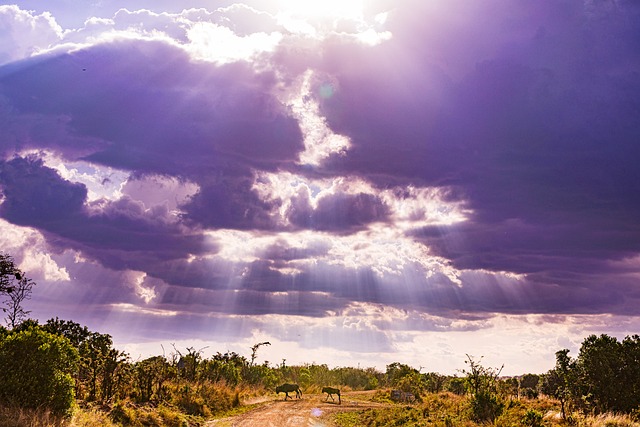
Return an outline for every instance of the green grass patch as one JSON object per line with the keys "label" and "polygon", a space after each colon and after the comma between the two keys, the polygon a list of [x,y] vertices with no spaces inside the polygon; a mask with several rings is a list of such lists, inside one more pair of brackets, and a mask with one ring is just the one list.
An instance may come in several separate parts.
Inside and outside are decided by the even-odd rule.
{"label": "green grass patch", "polygon": [[333,415],[332,420],[338,427],[360,427],[362,424],[360,418],[360,412],[340,412],[342,413],[337,413]]}
{"label": "green grass patch", "polygon": [[229,417],[238,416],[270,403],[270,401],[266,401],[262,402],[256,403],[251,404],[238,406],[222,412],[217,413],[212,419],[226,418]]}

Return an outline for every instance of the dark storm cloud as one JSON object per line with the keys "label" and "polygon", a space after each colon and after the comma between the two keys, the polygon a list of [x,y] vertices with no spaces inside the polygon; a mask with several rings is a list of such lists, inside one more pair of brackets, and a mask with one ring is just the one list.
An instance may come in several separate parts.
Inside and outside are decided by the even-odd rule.
{"label": "dark storm cloud", "polygon": [[[596,313],[612,310],[622,314],[637,315],[640,298],[633,277],[599,277],[597,282],[592,275],[585,274],[583,284],[571,286],[555,284],[554,277],[518,279],[493,274],[487,271],[468,271],[461,274],[459,285],[440,273],[429,277],[415,272],[421,267],[408,265],[404,274],[382,277],[370,268],[349,269],[336,267],[323,262],[316,262],[312,271],[284,273],[278,269],[288,266],[265,259],[247,264],[243,267],[230,267],[224,263],[207,262],[199,267],[177,261],[162,266],[172,271],[173,275],[164,272],[157,275],[179,286],[171,286],[163,295],[161,304],[171,310],[202,304],[202,310],[221,311],[232,314],[264,314],[271,313],[303,315],[317,317],[336,313],[346,316],[353,311],[352,303],[382,304],[400,309],[439,316],[439,321],[419,319],[407,320],[407,325],[414,324],[410,329],[437,330],[451,326],[445,319],[459,319],[473,322],[485,320],[496,313],[521,314],[531,313],[542,314],[562,313],[567,314]],[[471,324],[460,328],[476,328],[480,326]]]}
{"label": "dark storm cloud", "polygon": [[[393,39],[376,47],[346,46],[344,41],[326,42],[322,66],[336,90],[332,97],[319,97],[331,128],[353,139],[349,155],[334,159],[328,168],[340,174],[357,173],[383,186],[400,177],[420,185],[451,186],[473,212],[468,222],[419,230],[415,233],[437,254],[452,260],[455,267],[532,274],[531,279],[545,283],[595,286],[603,280],[599,273],[614,272],[606,261],[632,257],[640,251],[640,168],[636,167],[640,158],[640,62],[638,58],[640,26],[638,6],[632,2],[542,2],[527,5],[499,2],[468,3],[452,2],[440,5],[438,19],[428,20],[432,6],[426,2],[411,2],[412,7],[400,8],[389,16]],[[587,290],[584,303],[568,298],[566,304],[588,305],[608,307],[614,299]],[[446,26],[446,34],[437,33]]]}
{"label": "dark storm cloud", "polygon": [[[638,295],[632,291],[634,267],[625,269],[614,262],[640,253],[640,147],[640,37],[640,16],[633,2],[616,2],[613,8],[599,2],[543,1],[525,4],[490,0],[471,4],[463,1],[388,3],[391,10],[386,25],[392,39],[371,47],[349,34],[335,34],[323,42],[288,34],[275,54],[261,53],[258,66],[244,60],[224,65],[192,60],[185,49],[165,41],[120,40],[62,53],[51,53],[0,67],[0,151],[7,159],[28,150],[48,149],[68,160],[83,160],[143,177],[173,177],[198,187],[196,192],[179,203],[180,216],[125,196],[116,201],[87,202],[87,187],[66,180],[38,160],[17,157],[3,162],[0,180],[4,199],[0,214],[11,223],[39,228],[53,244],[78,249],[111,268],[140,270],[168,285],[160,305],[180,307],[203,295],[202,309],[240,314],[288,313],[315,316],[344,311],[351,301],[389,305],[457,318],[473,313],[596,313],[606,311],[638,314]],[[282,240],[242,262],[212,255],[227,242],[217,235],[207,240],[197,233],[219,229],[249,230],[255,238],[279,231],[319,230],[317,240],[352,237],[373,223],[390,223],[398,215],[381,195],[367,193],[314,195],[304,186],[289,200],[264,197],[253,188],[257,173],[296,172],[303,178],[355,177],[382,190],[397,189],[392,197],[403,199],[401,188],[441,187],[446,201],[459,202],[470,211],[467,220],[449,225],[417,226],[406,235],[425,244],[428,250],[462,271],[457,279],[413,261],[391,275],[364,263],[340,263],[330,241],[292,248]],[[304,148],[301,127],[274,93],[312,68],[315,93],[331,129],[350,138],[350,148],[309,170],[295,166]],[[183,16],[227,26],[241,35],[278,28],[272,17],[240,5],[223,11],[192,10]],[[104,25],[122,29],[141,24],[186,42],[186,29],[167,15],[122,10],[109,23],[96,21],[85,28]],[[524,274],[517,280],[500,272]]]}
{"label": "dark storm cloud", "polygon": [[250,171],[229,171],[226,175],[214,180],[203,182],[200,191],[183,207],[187,211],[185,219],[213,228],[256,229],[272,229],[275,225],[270,215],[271,211],[279,205],[275,202],[263,201],[252,189],[253,177]]}
{"label": "dark storm cloud", "polygon": [[39,114],[69,117],[71,132],[103,141],[104,147],[86,158],[106,165],[142,173],[155,173],[187,177],[198,176],[208,171],[252,164],[272,171],[279,164],[290,162],[303,147],[298,126],[294,119],[287,117],[284,107],[270,94],[275,78],[270,73],[256,74],[248,63],[242,62],[221,66],[192,62],[183,50],[162,42],[129,40],[98,45],[72,53],[37,59],[4,67],[0,72],[0,88],[17,114]]}
{"label": "dark storm cloud", "polygon": [[325,196],[319,199],[315,208],[311,206],[308,192],[303,192],[292,199],[292,204],[288,211],[288,218],[293,225],[306,229],[322,230],[339,232],[354,231],[363,228],[373,222],[386,220],[390,211],[381,199],[368,193],[350,194],[339,193]]}
{"label": "dark storm cloud", "polygon": [[[270,225],[266,217],[271,206],[259,200],[251,189],[252,169],[274,170],[293,161],[302,147],[300,130],[295,120],[288,117],[283,107],[270,93],[274,80],[270,73],[256,74],[247,63],[241,62],[224,66],[192,62],[182,50],[161,42],[147,42],[130,40],[99,45],[72,53],[41,58],[7,66],[0,70],[0,90],[8,105],[3,111],[6,121],[12,125],[1,140],[10,146],[4,150],[52,147],[71,159],[83,158],[103,165],[126,170],[138,175],[157,174],[186,178],[200,185],[200,191],[185,207],[185,217],[210,227],[262,228]],[[58,132],[46,134],[20,129],[20,123],[33,124],[34,120],[48,123],[56,119],[62,123]],[[87,153],[88,144],[94,151]]]}
{"label": "dark storm cloud", "polygon": [[277,239],[265,252],[265,256],[269,259],[278,262],[309,259],[309,258],[313,259],[326,256],[331,247],[330,243],[324,240],[318,240],[303,248],[293,246],[284,240],[282,239]]}
{"label": "dark storm cloud", "polygon": [[37,225],[56,224],[64,221],[69,217],[76,218],[82,209],[87,195],[87,191],[84,185],[62,180],[55,170],[43,166],[41,160],[17,158],[10,161],[0,163],[0,185],[4,199],[0,211],[3,217],[18,224],[25,225]]}
{"label": "dark storm cloud", "polygon": [[215,312],[244,315],[275,314],[284,314],[317,317],[327,316],[327,310],[333,310],[337,307],[344,307],[348,302],[328,295],[294,291],[274,293],[249,290],[239,290],[234,292],[197,290],[172,287],[167,289],[162,296],[160,303],[169,309],[173,308],[180,310],[185,307],[189,307],[189,311],[195,313],[208,313]]}
{"label": "dark storm cloud", "polygon": [[182,257],[187,253],[198,253],[216,248],[205,246],[201,236],[186,234],[176,225],[164,220],[162,216],[146,214],[140,204],[125,198],[93,212],[84,207],[88,190],[83,184],[73,183],[63,179],[54,170],[43,165],[41,160],[30,158],[16,158],[0,164],[0,186],[4,199],[0,207],[2,217],[18,225],[35,227],[50,237],[51,244],[80,249],[100,260],[103,264],[119,270],[124,268],[141,269],[150,262]]}

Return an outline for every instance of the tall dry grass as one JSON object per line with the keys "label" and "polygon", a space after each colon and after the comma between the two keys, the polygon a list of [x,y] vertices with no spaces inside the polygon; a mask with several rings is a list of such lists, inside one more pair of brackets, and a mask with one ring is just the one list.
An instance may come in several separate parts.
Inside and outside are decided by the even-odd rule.
{"label": "tall dry grass", "polygon": [[583,417],[578,416],[574,417],[577,427],[640,427],[640,423],[633,420],[629,415],[605,413],[600,415]]}
{"label": "tall dry grass", "polygon": [[0,426],[7,427],[61,427],[65,426],[65,420],[52,415],[50,411],[46,410],[33,410],[14,407],[0,407]]}
{"label": "tall dry grass", "polygon": [[106,413],[97,410],[77,408],[74,412],[73,416],[69,418],[63,418],[58,416],[54,416],[49,410],[41,409],[37,410],[12,407],[0,407],[0,426],[5,427],[119,427],[110,421]]}
{"label": "tall dry grass", "polygon": [[450,393],[427,394],[422,397],[422,401],[411,405],[395,403],[383,397],[389,393],[379,391],[371,400],[387,403],[389,406],[367,410],[357,414],[339,414],[334,417],[335,424],[341,427],[365,427],[374,426],[381,427],[402,425],[409,427],[427,426],[442,427],[485,427],[490,425],[496,427],[640,427],[640,423],[630,415],[614,414],[603,414],[595,416],[585,416],[574,412],[569,420],[562,419],[559,404],[556,400],[544,397],[537,399],[522,399],[506,401],[502,414],[492,423],[478,423],[472,420],[468,396],[460,396]]}

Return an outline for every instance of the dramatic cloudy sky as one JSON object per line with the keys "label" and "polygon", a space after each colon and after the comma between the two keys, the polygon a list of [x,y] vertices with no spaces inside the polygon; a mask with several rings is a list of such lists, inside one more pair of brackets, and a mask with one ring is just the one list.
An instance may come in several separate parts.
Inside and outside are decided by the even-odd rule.
{"label": "dramatic cloudy sky", "polygon": [[259,361],[383,367],[395,361],[451,375],[464,366],[465,352],[509,374],[546,371],[554,365],[554,351],[569,347],[574,353],[588,333],[607,333],[621,338],[640,329],[640,4],[631,0],[398,0],[224,0],[105,0],[92,2],[24,0],[18,5],[0,1],[0,249],[11,255],[37,284],[27,308],[41,321],[58,316],[112,335],[117,346],[136,358],[162,354],[162,348],[208,347],[204,354],[230,350],[249,356],[251,344],[268,340],[273,344],[260,350]]}

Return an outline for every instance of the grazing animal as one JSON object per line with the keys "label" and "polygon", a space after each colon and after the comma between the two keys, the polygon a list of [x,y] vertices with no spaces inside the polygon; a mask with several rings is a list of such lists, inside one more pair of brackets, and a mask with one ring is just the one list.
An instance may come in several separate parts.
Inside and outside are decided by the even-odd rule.
{"label": "grazing animal", "polygon": [[414,394],[407,392],[406,392],[399,390],[392,390],[391,392],[391,396],[390,396],[393,401],[397,401],[411,403],[415,402],[416,399]]}
{"label": "grazing animal", "polygon": [[341,397],[340,390],[336,388],[327,387],[323,387],[322,389],[322,393],[327,393],[327,397],[325,400],[327,401],[330,396],[334,402],[333,394],[337,394],[339,399],[339,404],[341,404]]}
{"label": "grazing animal", "polygon": [[281,391],[285,393],[285,401],[288,398],[294,399],[287,394],[290,392],[295,392],[296,394],[296,398],[300,399],[302,395],[301,391],[298,385],[296,384],[283,384],[281,385],[276,387],[276,392],[278,395]]}

